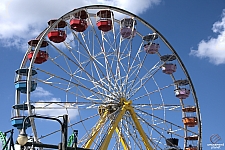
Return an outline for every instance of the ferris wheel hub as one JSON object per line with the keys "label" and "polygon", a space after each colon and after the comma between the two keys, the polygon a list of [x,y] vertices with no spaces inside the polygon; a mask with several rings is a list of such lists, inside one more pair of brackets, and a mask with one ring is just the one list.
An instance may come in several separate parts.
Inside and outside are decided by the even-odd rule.
{"label": "ferris wheel hub", "polygon": [[106,112],[106,115],[110,115],[114,113],[123,107],[124,105],[129,106],[133,103],[132,102],[130,99],[129,102],[126,98],[122,97],[121,96],[120,101],[119,103],[111,103],[100,105],[98,108],[98,112],[101,117],[103,117],[103,116]]}

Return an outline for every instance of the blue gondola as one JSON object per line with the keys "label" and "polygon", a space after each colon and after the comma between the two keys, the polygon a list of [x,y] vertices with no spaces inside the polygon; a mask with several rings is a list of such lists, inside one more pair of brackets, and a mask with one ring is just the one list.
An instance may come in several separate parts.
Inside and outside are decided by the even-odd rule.
{"label": "blue gondola", "polygon": [[[22,129],[23,125],[23,122],[26,117],[26,116],[23,115],[24,113],[24,111],[28,110],[28,108],[27,104],[18,104],[13,106],[14,111],[17,110],[17,111],[19,110],[22,115],[20,115],[22,116],[15,116],[15,115],[11,118],[11,122],[12,126],[16,127],[18,129]],[[25,123],[25,128],[27,128],[31,126],[30,121],[28,118]],[[32,105],[30,105],[31,109],[33,110],[35,107]]]}
{"label": "blue gondola", "polygon": [[[25,93],[26,95],[27,91],[27,81],[26,80],[23,80],[15,82],[15,88],[22,93]],[[31,85],[30,92],[32,92],[36,89],[37,85],[38,84],[34,81],[31,81]]]}
{"label": "blue gondola", "polygon": [[[18,116],[11,118],[11,122],[12,126],[16,127],[18,129],[22,129],[23,125],[23,122],[26,116]],[[28,118],[25,123],[25,128],[27,128],[31,126],[30,121]]]}

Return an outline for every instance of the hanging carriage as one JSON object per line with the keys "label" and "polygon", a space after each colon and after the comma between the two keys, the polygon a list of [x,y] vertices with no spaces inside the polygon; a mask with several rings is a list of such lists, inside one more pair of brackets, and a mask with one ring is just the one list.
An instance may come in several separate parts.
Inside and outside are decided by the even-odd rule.
{"label": "hanging carriage", "polygon": [[[48,42],[47,41],[43,41],[40,45],[40,48],[37,53],[36,57],[34,61],[34,63],[39,64],[41,64],[47,61],[49,56],[49,55],[46,50],[47,46],[48,46]],[[27,43],[31,46],[31,50],[32,51],[28,52],[27,57],[30,61],[33,57],[34,53],[34,51],[36,47],[39,42],[39,40],[37,39],[33,39],[35,40],[31,40]]]}
{"label": "hanging carriage", "polygon": [[121,20],[120,23],[120,33],[123,38],[128,39],[133,38],[136,34],[136,27],[135,27],[137,23],[136,22],[133,18],[125,18]]}
{"label": "hanging carriage", "polygon": [[158,37],[159,36],[155,33],[151,33],[153,34],[149,34],[143,37],[144,43],[145,41],[144,47],[144,51],[149,54],[154,54],[158,52],[160,47],[159,43],[158,43],[155,41]]}
{"label": "hanging carriage", "polygon": [[[53,30],[48,33],[48,36],[49,40],[55,43],[60,43],[66,40],[67,35],[66,32],[65,28],[67,25],[65,21],[60,21],[55,27]],[[55,21],[58,21],[56,20],[50,20],[48,23],[49,26],[53,25]]]}
{"label": "hanging carriage", "polygon": [[107,32],[111,30],[112,28],[112,20],[111,18],[113,14],[113,12],[109,10],[101,10],[97,12],[97,16],[100,18],[98,19],[96,24],[97,24],[98,29],[104,32]]}
{"label": "hanging carriage", "polygon": [[87,29],[88,25],[87,24],[87,20],[88,16],[86,11],[84,10],[82,10],[72,15],[71,16],[70,24],[71,28],[72,29],[76,31],[77,32],[83,32]]}

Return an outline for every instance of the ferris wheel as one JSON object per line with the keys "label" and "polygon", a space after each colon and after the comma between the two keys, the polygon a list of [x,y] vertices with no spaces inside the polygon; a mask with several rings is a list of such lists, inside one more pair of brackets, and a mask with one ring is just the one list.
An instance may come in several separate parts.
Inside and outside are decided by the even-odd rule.
{"label": "ferris wheel", "polygon": [[[92,5],[74,9],[57,19],[52,19],[46,24],[47,28],[36,37],[28,42],[28,49],[16,74],[15,84],[16,90],[16,99],[13,107],[15,112],[12,118],[12,125],[20,130],[23,127],[21,123],[26,115],[22,114],[24,110],[30,115],[37,113],[44,116],[49,115],[44,111],[38,111],[38,109],[51,110],[54,115],[56,109],[63,109],[69,115],[69,131],[79,130],[79,135],[77,139],[77,146],[89,149],[124,149],[129,150],[138,149],[159,150],[163,149],[171,150],[175,149],[196,150],[201,149],[201,120],[199,106],[194,87],[188,72],[177,53],[168,41],[150,24],[136,15],[129,12],[112,6],[96,5]],[[54,132],[49,131],[45,136],[38,133],[44,128],[39,128],[37,121],[31,118],[25,123],[26,128],[30,128],[33,134],[34,141],[45,140],[49,135],[54,136]],[[38,99],[38,97],[33,96],[37,88],[43,88],[59,99]]]}

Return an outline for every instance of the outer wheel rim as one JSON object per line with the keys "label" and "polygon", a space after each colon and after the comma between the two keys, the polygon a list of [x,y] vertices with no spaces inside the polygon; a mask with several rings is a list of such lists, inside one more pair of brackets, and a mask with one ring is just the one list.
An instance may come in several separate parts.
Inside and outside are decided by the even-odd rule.
{"label": "outer wheel rim", "polygon": [[[179,57],[174,49],[169,43],[163,36],[160,32],[159,32],[151,25],[139,17],[131,13],[121,9],[109,6],[97,5],[93,5],[95,6],[88,6],[82,7],[78,9],[72,11],[66,14],[60,18],[51,26],[50,26],[39,35],[40,40],[39,43],[41,43],[47,35],[53,28],[58,22],[66,18],[68,18],[69,15],[80,10],[87,9],[97,9],[95,8],[102,9],[110,9],[116,11],[121,12],[130,16],[132,16],[144,24],[154,32],[158,34],[158,35],[161,39],[168,47],[175,56],[176,56],[180,66],[182,68],[185,75],[189,82],[191,92],[192,92],[194,101],[197,109],[196,115],[197,113],[197,119],[199,123],[198,126],[199,139],[198,140],[198,147],[201,147],[201,123],[200,112],[196,95],[191,79],[182,61]],[[28,87],[27,89],[29,89],[31,78],[31,71],[33,67],[34,59],[32,59],[29,66],[29,70],[27,82],[28,83]],[[37,54],[38,50],[40,47],[40,44],[38,44],[39,46],[36,47],[34,51],[34,58]],[[29,90],[27,90],[27,103],[30,104],[29,98],[30,100],[30,94]],[[23,68],[26,62],[26,54],[25,56],[20,68]],[[17,92],[16,104],[20,103],[19,102],[19,95],[21,95]],[[31,109],[32,108],[28,107],[29,114],[32,114]],[[17,76],[17,79],[21,78],[19,77],[21,76]]]}

